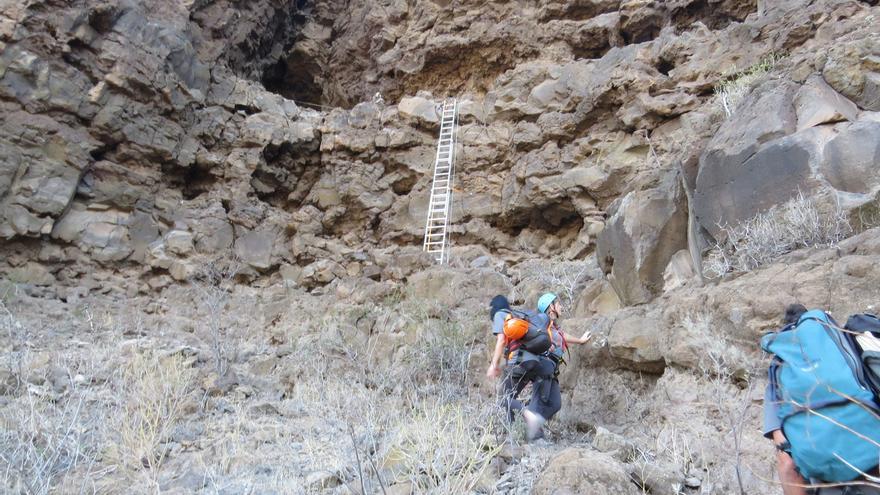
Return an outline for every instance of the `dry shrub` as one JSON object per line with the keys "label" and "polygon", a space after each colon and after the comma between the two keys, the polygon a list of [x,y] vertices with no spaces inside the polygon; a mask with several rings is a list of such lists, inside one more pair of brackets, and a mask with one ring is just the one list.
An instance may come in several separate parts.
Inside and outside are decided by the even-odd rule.
{"label": "dry shrub", "polygon": [[438,401],[427,401],[401,421],[390,438],[385,449],[384,461],[395,474],[395,481],[408,481],[416,492],[445,494],[470,492],[479,484],[490,463],[500,448],[493,434],[495,415],[471,406],[466,403],[444,404]]}
{"label": "dry shrub", "polygon": [[122,402],[113,424],[113,431],[117,438],[117,443],[111,447],[111,457],[116,464],[125,469],[136,472],[145,467],[150,479],[154,480],[162,463],[168,454],[168,448],[165,444],[172,430],[182,416],[184,404],[193,387],[194,371],[180,355],[162,357],[150,352],[135,354],[122,371],[121,384],[119,394]]}
{"label": "dry shrub", "polygon": [[[478,344],[477,332],[467,329],[458,322],[448,319],[426,318],[424,328],[414,343],[406,348],[395,369],[406,379],[417,377],[425,389],[421,396],[437,395],[442,391],[442,396],[448,398],[461,397],[466,391],[470,378],[469,364]],[[431,387],[433,391],[426,389]]]}
{"label": "dry shrub", "polygon": [[189,279],[192,290],[192,296],[204,314],[204,329],[214,361],[215,371],[221,376],[225,375],[239,347],[238,336],[231,331],[230,317],[228,307],[235,288],[235,278],[241,267],[240,262],[235,259],[220,259],[202,263]]}
{"label": "dry shrub", "polygon": [[[309,411],[308,429],[314,433],[303,441],[304,482],[310,472],[328,473],[356,492],[379,493],[395,483],[411,483],[416,493],[466,493],[482,479],[499,443],[496,439],[498,411],[493,397],[485,397],[471,386],[470,361],[476,349],[477,331],[466,322],[475,321],[472,315],[454,315],[415,300],[396,304],[393,308],[378,307],[360,308],[355,320],[376,322],[372,333],[335,318],[318,322],[314,328],[327,338],[315,341],[306,335],[299,339],[300,344],[311,341],[311,355],[298,355],[294,360],[298,378],[290,395],[291,402],[304,405]],[[387,325],[401,332],[400,345],[376,344]]]}
{"label": "dry shrub", "polygon": [[738,347],[734,345],[718,331],[714,327],[712,316],[708,313],[702,312],[695,313],[689,312],[683,316],[680,324],[685,330],[692,346],[698,354],[697,363],[700,372],[707,376],[725,381],[729,381],[735,377],[744,375],[750,367],[751,359]]}
{"label": "dry shrub", "polygon": [[782,57],[776,54],[770,54],[754,65],[742,71],[736,72],[715,86],[715,95],[714,104],[722,110],[727,118],[734,114],[742,101],[752,90],[769,73]]}
{"label": "dry shrub", "polygon": [[[45,494],[54,492],[58,486],[70,483],[69,479],[77,478],[81,479],[81,486],[76,486],[79,491],[85,490],[90,474],[94,471],[98,450],[101,424],[90,421],[87,415],[88,406],[85,402],[85,395],[78,391],[58,400],[53,400],[49,394],[34,388],[26,391],[21,401],[8,405],[0,415],[0,488],[7,493]],[[77,471],[81,476],[73,476]]]}
{"label": "dry shrub", "polygon": [[571,261],[560,259],[548,259],[546,260],[523,262],[519,268],[522,283],[536,282],[542,286],[542,292],[554,292],[561,298],[566,307],[570,307],[575,298],[584,288],[589,281],[601,277],[601,274],[596,272],[596,266],[586,261],[578,260]]}
{"label": "dry shrub", "polygon": [[717,244],[710,250],[703,262],[703,273],[710,278],[718,277],[730,272],[747,272],[770,263],[784,255],[797,249],[816,246],[832,246],[852,233],[852,229],[844,211],[838,206],[828,214],[823,214],[812,199],[805,197],[800,191],[797,196],[785,203],[760,214],[738,226],[722,226],[727,239]]}

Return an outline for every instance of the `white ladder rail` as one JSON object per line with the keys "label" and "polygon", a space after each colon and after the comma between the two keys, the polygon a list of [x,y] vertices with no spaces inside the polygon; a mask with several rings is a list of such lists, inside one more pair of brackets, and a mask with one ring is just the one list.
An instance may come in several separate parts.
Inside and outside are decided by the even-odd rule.
{"label": "white ladder rail", "polygon": [[455,129],[457,121],[457,102],[453,97],[444,101],[441,112],[441,123],[429,201],[423,245],[423,250],[431,254],[438,263],[443,264],[448,262],[448,231],[451,209],[455,146]]}

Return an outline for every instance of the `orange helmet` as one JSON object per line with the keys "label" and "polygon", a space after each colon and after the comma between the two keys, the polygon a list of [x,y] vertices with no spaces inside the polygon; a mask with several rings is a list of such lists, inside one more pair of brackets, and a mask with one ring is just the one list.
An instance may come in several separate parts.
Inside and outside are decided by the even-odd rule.
{"label": "orange helmet", "polygon": [[527,320],[508,314],[505,319],[503,329],[505,336],[510,340],[518,340],[525,336],[529,328],[529,324]]}

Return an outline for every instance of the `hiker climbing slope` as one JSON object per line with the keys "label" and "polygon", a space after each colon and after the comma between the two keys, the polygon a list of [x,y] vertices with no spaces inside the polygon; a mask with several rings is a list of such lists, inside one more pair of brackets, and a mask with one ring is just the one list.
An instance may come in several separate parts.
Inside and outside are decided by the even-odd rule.
{"label": "hiker climbing slope", "polygon": [[[580,337],[567,337],[562,330],[558,321],[563,311],[562,304],[555,293],[545,293],[538,300],[537,309],[540,313],[547,314],[551,321],[548,331],[551,339],[551,348],[544,354],[553,364],[553,370],[549,378],[534,385],[536,389],[532,399],[537,401],[533,409],[538,416],[537,420],[541,424],[552,419],[561,408],[562,404],[560,387],[558,378],[559,372],[559,365],[565,362],[564,356],[569,344],[586,344],[592,337],[591,331],[587,331]],[[535,434],[536,439],[543,436],[543,430],[539,429]]]}
{"label": "hiker climbing slope", "polygon": [[[549,319],[544,315],[512,310],[506,297],[499,295],[493,298],[490,303],[490,316],[495,343],[492,357],[486,373],[489,378],[497,378],[502,374],[501,361],[505,360],[501,390],[501,406],[505,410],[509,421],[513,421],[517,412],[522,411],[530,432],[540,431],[540,424],[536,421],[540,415],[533,410],[538,406],[536,400],[531,400],[527,410],[517,397],[530,382],[539,382],[550,379],[555,367],[552,361],[546,356],[540,355],[550,347],[549,336],[543,333],[549,324]],[[534,352],[527,349],[520,340],[530,331],[535,333],[538,327],[546,339],[546,346],[542,343],[537,344],[544,349],[533,348]],[[523,335],[514,335],[510,332],[520,330]],[[524,325],[531,328],[515,328]],[[530,325],[529,318],[536,320]],[[540,340],[540,335],[534,340]]]}

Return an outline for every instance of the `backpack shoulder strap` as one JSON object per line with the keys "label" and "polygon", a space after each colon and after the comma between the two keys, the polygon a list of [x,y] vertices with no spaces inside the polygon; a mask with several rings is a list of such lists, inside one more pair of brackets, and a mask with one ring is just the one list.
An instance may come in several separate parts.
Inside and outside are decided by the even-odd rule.
{"label": "backpack shoulder strap", "polygon": [[515,317],[524,319],[528,319],[529,317],[528,313],[522,310],[516,310],[511,308],[507,310],[509,314]]}

